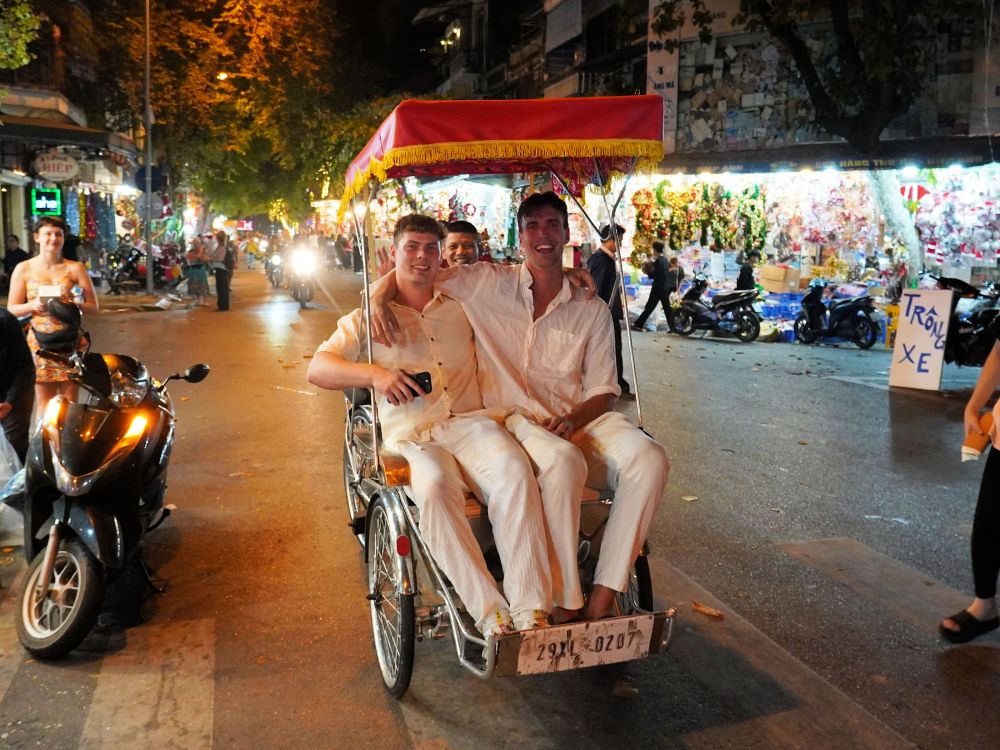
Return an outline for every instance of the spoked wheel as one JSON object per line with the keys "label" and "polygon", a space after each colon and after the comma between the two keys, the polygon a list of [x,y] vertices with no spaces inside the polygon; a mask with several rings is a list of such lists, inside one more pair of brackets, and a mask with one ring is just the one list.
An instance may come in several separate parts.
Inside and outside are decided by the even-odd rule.
{"label": "spoked wheel", "polygon": [[16,612],[16,626],[20,642],[33,656],[43,659],[58,658],[68,653],[83,641],[96,622],[104,598],[104,583],[100,566],[88,549],[77,538],[61,541],[57,555],[48,592],[44,598],[39,598],[37,590],[45,549],[36,556],[27,572]]}
{"label": "spoked wheel", "polygon": [[855,326],[855,343],[861,349],[868,349],[872,347],[876,341],[878,332],[878,325],[866,315],[862,315],[858,317]]}
{"label": "spoked wheel", "polygon": [[758,318],[752,313],[744,312],[739,315],[740,327],[737,334],[738,339],[744,343],[753,342],[759,336],[760,330],[760,324]]}
{"label": "spoked wheel", "polygon": [[[351,422],[346,430],[344,444],[342,465],[345,495],[349,518],[352,522],[359,518],[362,525],[367,509],[358,488],[361,478],[371,475],[371,458],[363,454],[361,442],[365,439],[357,433],[366,432],[370,434],[371,424],[369,416],[364,409],[356,409],[351,412],[350,418]],[[356,535],[360,545],[365,546],[366,536],[362,527]]]}
{"label": "spoked wheel", "polygon": [[617,608],[620,615],[628,615],[637,613],[641,611],[649,612],[653,610],[653,595],[648,560],[645,555],[641,555],[636,559],[628,580],[628,587],[625,592],[617,593],[615,599]]}
{"label": "spoked wheel", "polygon": [[675,312],[673,320],[673,331],[678,334],[685,336],[690,335],[694,330],[692,314],[687,310],[682,308]]}
{"label": "spoked wheel", "polygon": [[808,344],[813,343],[816,339],[816,334],[810,328],[807,316],[802,312],[796,319],[794,323],[794,332],[796,339],[803,343]]}
{"label": "spoked wheel", "polygon": [[368,570],[370,605],[376,654],[386,689],[393,696],[399,699],[406,691],[411,680],[414,659],[415,619],[413,594],[401,594],[400,562],[387,511],[381,499],[371,505],[369,512]]}

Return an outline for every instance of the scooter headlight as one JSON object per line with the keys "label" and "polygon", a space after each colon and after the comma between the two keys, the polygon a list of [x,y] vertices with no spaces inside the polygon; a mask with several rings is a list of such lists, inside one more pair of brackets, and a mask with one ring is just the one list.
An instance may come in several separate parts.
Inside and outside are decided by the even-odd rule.
{"label": "scooter headlight", "polygon": [[292,269],[295,274],[301,276],[307,276],[313,274],[316,268],[316,259],[315,254],[309,251],[298,251],[291,257]]}
{"label": "scooter headlight", "polygon": [[271,263],[276,266],[280,266],[282,263],[282,256],[278,254],[274,254],[271,259]]}
{"label": "scooter headlight", "polygon": [[144,382],[138,381],[119,372],[112,374],[111,383],[110,401],[120,408],[135,408],[142,402],[148,392],[148,385]]}

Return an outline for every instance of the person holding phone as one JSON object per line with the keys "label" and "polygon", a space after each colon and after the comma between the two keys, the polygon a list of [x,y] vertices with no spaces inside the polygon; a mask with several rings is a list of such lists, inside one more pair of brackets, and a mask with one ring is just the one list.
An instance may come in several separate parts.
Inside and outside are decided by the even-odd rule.
{"label": "person holding phone", "polygon": [[[367,362],[363,317],[361,308],[340,319],[336,332],[318,348],[306,374],[310,383],[328,390],[370,386],[375,392],[385,448],[402,456],[410,463],[411,497],[420,510],[420,530],[435,558],[485,636],[547,626],[552,594],[541,499],[530,461],[515,440],[496,420],[504,418],[503,410],[485,411],[477,377],[475,345],[471,327],[459,303],[433,289],[441,262],[442,226],[434,219],[416,214],[402,217],[396,225],[390,252],[398,290],[391,304],[401,328],[394,347],[373,344],[372,365]],[[465,496],[470,490],[486,503],[504,573],[504,595],[500,594],[465,515]]]}
{"label": "person holding phone", "polygon": [[[63,259],[62,251],[68,229],[64,221],[57,217],[41,217],[35,225],[34,239],[39,251],[38,255],[17,265],[12,276],[7,309],[17,317],[31,315],[31,322],[26,341],[34,357],[36,370],[35,387],[36,410],[40,413],[53,396],[62,393],[72,400],[76,396],[77,386],[69,380],[68,371],[61,364],[36,356],[39,349],[56,347],[52,342],[42,345],[42,341],[54,342],[60,333],[73,334],[67,324],[58,320],[49,313],[47,305],[52,298],[74,303],[85,313],[96,313],[99,307],[95,289],[85,266],[80,262]],[[69,351],[82,348],[84,342],[82,332],[76,331],[76,340],[69,343]]]}

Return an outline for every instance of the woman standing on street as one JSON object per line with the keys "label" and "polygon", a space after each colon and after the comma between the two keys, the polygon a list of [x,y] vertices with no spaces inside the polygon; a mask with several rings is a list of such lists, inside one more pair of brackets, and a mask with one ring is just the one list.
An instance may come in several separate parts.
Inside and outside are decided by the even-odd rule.
{"label": "woman standing on street", "polygon": [[[985,465],[973,522],[971,541],[971,552],[975,597],[967,608],[941,622],[939,632],[944,639],[952,643],[964,643],[1000,627],[996,599],[998,574],[1000,576],[1000,401],[993,409],[994,422],[988,433],[992,443]],[[1000,341],[993,346],[964,411],[965,435],[984,434],[979,423],[981,411],[1000,384]]]}
{"label": "woman standing on street", "polygon": [[201,238],[196,236],[191,239],[191,245],[186,257],[189,265],[187,274],[188,282],[188,293],[194,297],[196,306],[201,306],[205,304],[204,300],[210,294],[207,267],[208,260],[207,251]]}
{"label": "woman standing on street", "polygon": [[[94,286],[84,265],[80,262],[65,260],[61,254],[67,231],[65,223],[57,217],[42,217],[35,226],[34,239],[40,251],[37,256],[18,264],[12,276],[8,304],[9,311],[17,317],[32,315],[27,340],[33,355],[36,369],[35,390],[36,410],[40,413],[51,398],[61,392],[71,399],[76,397],[77,385],[69,381],[67,370],[56,362],[36,356],[40,346],[37,336],[56,333],[71,328],[48,313],[47,301],[57,295],[47,293],[58,288],[58,297],[67,302],[75,302],[83,313],[96,313],[99,307]],[[79,349],[84,343],[81,331],[76,345]]]}

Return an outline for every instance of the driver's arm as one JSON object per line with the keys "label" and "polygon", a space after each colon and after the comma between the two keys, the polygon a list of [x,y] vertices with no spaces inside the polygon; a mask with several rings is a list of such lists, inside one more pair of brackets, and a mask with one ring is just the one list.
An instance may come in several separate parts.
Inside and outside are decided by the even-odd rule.
{"label": "driver's arm", "polygon": [[82,312],[87,313],[97,313],[99,310],[99,303],[95,288],[88,272],[83,264],[76,264],[74,267],[74,278],[77,284],[82,288],[84,301],[79,306]]}

